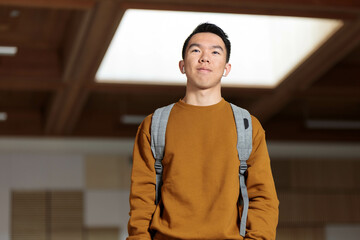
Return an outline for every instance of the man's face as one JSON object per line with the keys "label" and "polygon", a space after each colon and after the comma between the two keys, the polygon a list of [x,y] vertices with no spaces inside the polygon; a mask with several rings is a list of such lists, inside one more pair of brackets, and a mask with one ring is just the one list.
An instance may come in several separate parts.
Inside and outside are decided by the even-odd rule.
{"label": "man's face", "polygon": [[185,71],[187,78],[187,86],[197,90],[201,90],[215,88],[220,88],[220,84],[223,74],[227,75],[231,69],[231,65],[226,62],[226,48],[222,39],[215,34],[206,32],[207,33],[198,33],[192,36],[188,44],[185,54],[185,59],[179,62],[180,71]]}

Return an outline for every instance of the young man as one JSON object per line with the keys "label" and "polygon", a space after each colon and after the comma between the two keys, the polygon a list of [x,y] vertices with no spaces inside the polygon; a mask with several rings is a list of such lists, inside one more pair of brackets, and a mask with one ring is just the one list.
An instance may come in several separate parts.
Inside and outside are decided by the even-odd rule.
{"label": "young man", "polygon": [[[221,97],[221,78],[229,74],[232,66],[228,63],[230,55],[230,43],[225,33],[215,25],[206,23],[198,26],[185,42],[183,48],[183,59],[179,63],[180,71],[187,76],[187,85],[185,97],[174,105],[169,116],[166,132],[166,145],[163,161],[163,181],[160,204],[155,205],[155,193],[156,175],[154,165],[155,161],[150,146],[150,135],[151,115],[147,117],[139,127],[134,146],[131,193],[130,194],[130,218],[128,226],[129,240],[147,240],[214,239],[243,239],[239,232],[241,209],[238,204],[239,194],[239,167],[240,163],[237,153],[237,132],[233,113],[230,104]],[[245,239],[275,239],[276,229],[278,221],[278,203],[267,150],[264,131],[257,119],[252,116],[252,152],[247,162],[248,166],[246,181],[249,199],[249,208],[247,218]]]}

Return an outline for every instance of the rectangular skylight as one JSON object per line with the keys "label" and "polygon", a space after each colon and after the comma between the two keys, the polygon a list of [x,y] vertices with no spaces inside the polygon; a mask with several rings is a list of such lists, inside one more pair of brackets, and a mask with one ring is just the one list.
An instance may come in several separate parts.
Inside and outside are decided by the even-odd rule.
{"label": "rectangular skylight", "polygon": [[11,46],[0,46],[0,57],[1,55],[4,56],[12,56],[16,54],[17,52],[17,47]]}
{"label": "rectangular skylight", "polygon": [[222,80],[223,85],[250,87],[274,87],[284,79],[287,75],[320,46],[344,24],[340,20],[270,16],[235,14],[189,12],[173,11],[162,11],[129,9],[125,13],[96,75],[97,82],[137,83],[158,84],[175,84],[184,85],[187,77],[179,72],[178,63],[181,58],[181,49],[186,38],[198,24],[205,22],[214,23],[223,29],[229,36],[232,46],[230,61],[232,68],[230,74]]}

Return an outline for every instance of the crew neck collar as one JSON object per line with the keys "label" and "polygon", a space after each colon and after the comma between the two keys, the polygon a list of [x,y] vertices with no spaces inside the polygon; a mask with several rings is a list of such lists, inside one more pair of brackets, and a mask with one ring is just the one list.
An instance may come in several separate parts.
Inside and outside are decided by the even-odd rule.
{"label": "crew neck collar", "polygon": [[210,110],[214,109],[214,110],[222,107],[226,102],[223,97],[218,103],[210,105],[204,106],[192,105],[184,102],[183,99],[180,99],[178,102],[179,106],[192,110]]}

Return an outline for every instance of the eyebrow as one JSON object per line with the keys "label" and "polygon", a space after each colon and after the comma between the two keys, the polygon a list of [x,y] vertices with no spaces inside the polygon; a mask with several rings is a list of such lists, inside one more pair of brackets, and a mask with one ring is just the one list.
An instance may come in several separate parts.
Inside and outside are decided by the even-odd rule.
{"label": "eyebrow", "polygon": [[[193,44],[189,45],[189,49],[193,47],[200,47],[201,45],[197,43],[191,43]],[[219,45],[215,45],[210,48],[212,48],[219,49],[224,52],[223,48]]]}

